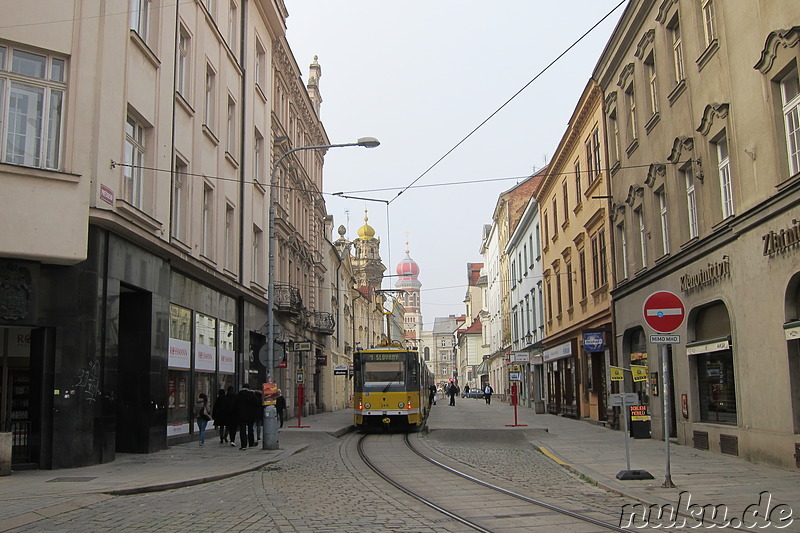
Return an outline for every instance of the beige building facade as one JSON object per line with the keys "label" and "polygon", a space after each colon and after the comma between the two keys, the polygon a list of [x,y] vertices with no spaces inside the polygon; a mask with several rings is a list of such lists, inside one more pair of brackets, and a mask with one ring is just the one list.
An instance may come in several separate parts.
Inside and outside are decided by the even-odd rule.
{"label": "beige building facade", "polygon": [[613,286],[610,245],[607,226],[608,202],[608,172],[605,166],[602,95],[598,85],[590,79],[585,88],[569,122],[569,126],[558,146],[536,196],[540,209],[541,246],[544,289],[545,331],[543,361],[547,384],[547,409],[549,413],[601,421],[607,418],[609,382],[608,373],[613,347],[612,339],[610,290]]}
{"label": "beige building facade", "polygon": [[[287,11],[282,1],[196,1],[169,3],[159,0],[47,0],[6,12],[0,38],[0,221],[7,230],[0,241],[0,277],[3,287],[0,323],[2,353],[3,381],[0,385],[0,426],[22,436],[14,445],[14,462],[50,469],[112,461],[117,452],[147,453],[196,436],[192,405],[200,392],[214,399],[219,388],[258,386],[265,380],[266,304],[270,173],[274,160],[291,148],[329,143],[319,118],[319,64],[312,64],[307,87],[285,39]],[[277,173],[275,266],[277,335],[283,349],[292,341],[311,341],[311,351],[277,350],[275,378],[291,403],[290,415],[324,408],[328,337],[334,333],[323,251],[325,206],[320,199],[323,152],[306,150],[287,159]],[[299,367],[307,374],[305,401],[300,403],[292,386]]]}
{"label": "beige building facade", "polygon": [[[669,407],[666,429],[682,444],[790,468],[800,467],[800,352],[798,337],[800,302],[800,235],[798,231],[800,196],[799,88],[800,38],[800,3],[789,1],[754,2],[747,10],[735,3],[716,0],[638,0],[629,3],[593,74],[603,90],[610,172],[617,283],[613,293],[617,349],[621,366],[647,365],[649,381],[625,386],[637,392],[653,417],[652,436],[664,439],[664,399]],[[660,345],[649,342],[653,330],[643,321],[643,305],[648,296],[661,289],[679,295],[686,310],[679,343],[670,345],[662,362]]]}

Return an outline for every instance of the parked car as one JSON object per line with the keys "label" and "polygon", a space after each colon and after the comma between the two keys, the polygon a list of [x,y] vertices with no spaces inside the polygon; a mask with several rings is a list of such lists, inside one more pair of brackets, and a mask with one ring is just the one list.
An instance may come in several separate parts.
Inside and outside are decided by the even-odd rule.
{"label": "parked car", "polygon": [[482,390],[478,389],[470,389],[469,392],[464,392],[462,391],[461,397],[464,398],[470,398],[481,399],[484,397],[484,393]]}

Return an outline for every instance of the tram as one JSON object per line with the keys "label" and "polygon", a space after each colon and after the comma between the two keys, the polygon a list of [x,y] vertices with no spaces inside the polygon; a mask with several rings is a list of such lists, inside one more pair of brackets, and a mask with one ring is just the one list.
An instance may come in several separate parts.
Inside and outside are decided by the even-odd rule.
{"label": "tram", "polygon": [[359,430],[391,430],[414,431],[421,429],[425,424],[430,411],[430,405],[428,389],[433,383],[433,376],[420,358],[418,350],[405,348],[396,340],[374,348],[359,350],[354,353],[354,423]]}

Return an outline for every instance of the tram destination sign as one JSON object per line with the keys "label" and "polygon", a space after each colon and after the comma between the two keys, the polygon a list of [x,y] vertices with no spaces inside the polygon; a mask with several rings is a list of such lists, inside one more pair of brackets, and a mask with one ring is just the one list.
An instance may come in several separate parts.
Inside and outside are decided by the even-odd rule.
{"label": "tram destination sign", "polygon": [[670,335],[660,334],[656,335],[652,334],[650,336],[650,342],[657,344],[680,344],[681,340],[680,335]]}

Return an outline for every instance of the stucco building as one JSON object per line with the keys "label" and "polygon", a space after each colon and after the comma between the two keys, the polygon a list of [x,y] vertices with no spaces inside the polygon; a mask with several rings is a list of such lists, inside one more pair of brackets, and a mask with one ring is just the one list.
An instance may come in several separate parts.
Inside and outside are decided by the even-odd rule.
{"label": "stucco building", "polygon": [[713,0],[637,0],[629,3],[593,74],[603,91],[610,172],[617,283],[613,293],[617,348],[621,365],[643,364],[649,367],[650,379],[635,388],[653,416],[653,435],[664,439],[663,422],[664,378],[659,346],[648,341],[652,332],[642,318],[643,301],[656,290],[668,290],[682,298],[687,317],[677,332],[681,343],[670,345],[667,357],[670,414],[666,429],[683,444],[792,468],[800,465],[800,353],[798,335],[800,312],[800,236],[798,232],[800,189],[799,119],[800,3],[789,0],[751,2],[747,10],[736,3]]}

